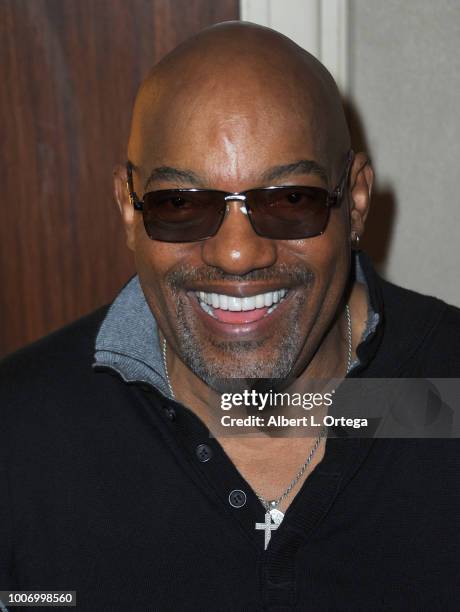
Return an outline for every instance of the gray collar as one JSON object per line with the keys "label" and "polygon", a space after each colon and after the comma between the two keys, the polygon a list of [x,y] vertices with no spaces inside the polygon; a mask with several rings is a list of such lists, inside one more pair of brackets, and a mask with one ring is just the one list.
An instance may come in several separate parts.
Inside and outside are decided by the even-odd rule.
{"label": "gray collar", "polygon": [[[165,372],[157,325],[146,300],[139,282],[138,276],[134,276],[124,287],[111,305],[103,321],[96,338],[94,367],[107,367],[118,373],[125,382],[144,382],[152,385],[167,397],[171,397],[168,386]],[[379,315],[373,311],[368,298],[368,320],[361,342],[374,332],[379,322]],[[356,266],[355,271],[356,280],[364,284],[367,290],[367,283],[358,257],[355,257]],[[356,359],[352,364],[352,369],[360,362]]]}
{"label": "gray collar", "polygon": [[107,367],[117,372],[125,382],[143,382],[154,385],[165,395],[170,396],[161,351],[157,323],[151,312],[140,285],[137,274],[124,287],[111,305],[103,321],[96,338],[94,367]]}

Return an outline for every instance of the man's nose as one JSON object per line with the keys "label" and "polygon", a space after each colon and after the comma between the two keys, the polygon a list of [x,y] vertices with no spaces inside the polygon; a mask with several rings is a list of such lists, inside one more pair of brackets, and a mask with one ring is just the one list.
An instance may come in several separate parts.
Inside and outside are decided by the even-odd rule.
{"label": "man's nose", "polygon": [[252,270],[268,267],[275,263],[277,256],[277,250],[275,241],[258,235],[254,231],[249,220],[244,206],[244,202],[236,200],[228,201],[226,215],[219,230],[215,236],[204,241],[202,248],[202,257],[204,262],[211,266],[217,267],[229,274],[244,275]]}

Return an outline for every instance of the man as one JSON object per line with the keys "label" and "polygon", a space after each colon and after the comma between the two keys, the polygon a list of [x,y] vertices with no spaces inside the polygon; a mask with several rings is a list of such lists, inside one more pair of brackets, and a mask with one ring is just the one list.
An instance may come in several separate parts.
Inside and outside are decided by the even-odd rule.
{"label": "man", "polygon": [[373,175],[367,155],[353,152],[337,88],[322,64],[282,35],[252,24],[226,23],[206,30],[177,48],[156,66],[141,87],[135,104],[126,165],[115,171],[115,194],[138,273],[110,305],[6,359],[2,366],[0,585],[4,589],[77,591],[77,604],[81,610],[452,610],[458,606],[459,529],[458,444],[455,440],[397,440],[332,436],[323,426],[314,436],[280,436],[267,429],[254,436],[215,434],[215,406],[211,400],[240,380],[291,381],[308,387],[309,380],[458,377],[460,370],[460,311],[437,300],[396,287],[378,278],[365,254],[357,250],[369,207]]}

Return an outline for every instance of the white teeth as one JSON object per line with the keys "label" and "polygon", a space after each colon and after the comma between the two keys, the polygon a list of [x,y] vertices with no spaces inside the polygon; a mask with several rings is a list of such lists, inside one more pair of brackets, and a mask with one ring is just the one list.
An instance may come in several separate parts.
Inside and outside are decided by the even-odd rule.
{"label": "white teeth", "polygon": [[226,295],[219,294],[219,308],[223,310],[228,310],[228,296]]}
{"label": "white teeth", "polygon": [[232,296],[228,296],[228,309],[231,311],[241,311],[242,309],[242,299],[237,297]]}
{"label": "white teeth", "polygon": [[260,308],[269,307],[267,314],[271,313],[284,298],[289,290],[281,288],[280,290],[272,291],[254,296],[241,298],[224,294],[208,293],[202,291],[196,292],[200,305],[208,314],[212,314],[213,309],[218,309],[234,311],[248,311]]}
{"label": "white teeth", "polygon": [[209,305],[204,302],[203,302],[200,300],[199,302],[200,306],[206,313],[215,318],[213,311],[213,310]]}
{"label": "white teeth", "polygon": [[265,297],[264,299],[264,294],[259,294],[255,296],[255,308],[260,308],[264,307]]}
{"label": "white teeth", "polygon": [[255,305],[256,300],[255,297],[244,297],[242,301],[242,310],[245,311],[254,310],[256,306]]}

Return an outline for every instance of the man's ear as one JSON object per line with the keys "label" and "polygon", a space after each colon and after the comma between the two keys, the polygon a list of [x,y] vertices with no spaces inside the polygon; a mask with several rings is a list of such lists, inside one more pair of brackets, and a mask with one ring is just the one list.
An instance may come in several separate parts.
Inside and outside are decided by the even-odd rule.
{"label": "man's ear", "polygon": [[134,207],[131,202],[127,186],[127,168],[121,165],[117,165],[114,169],[114,196],[122,217],[123,222],[126,235],[126,243],[129,249],[134,251],[135,245],[135,230],[137,221]]}
{"label": "man's ear", "polygon": [[369,210],[373,184],[374,174],[369,157],[364,153],[359,153],[355,155],[350,176],[350,190],[351,194],[350,211],[350,215],[351,237],[355,239],[358,237],[357,243],[364,233],[365,223]]}

